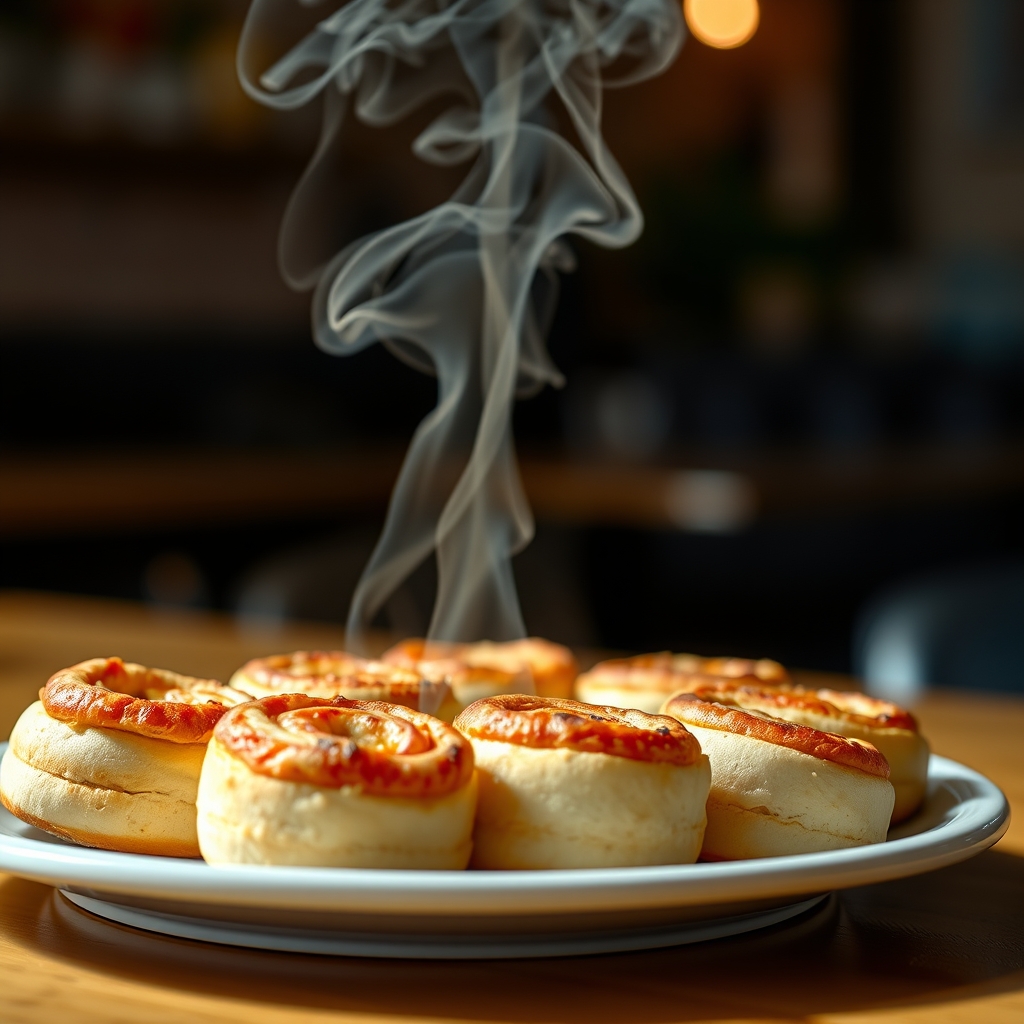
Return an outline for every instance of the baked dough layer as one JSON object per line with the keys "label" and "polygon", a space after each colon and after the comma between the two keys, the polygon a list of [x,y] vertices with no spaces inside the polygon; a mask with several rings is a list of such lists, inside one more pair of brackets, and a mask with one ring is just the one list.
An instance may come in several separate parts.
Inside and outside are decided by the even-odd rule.
{"label": "baked dough layer", "polygon": [[741,680],[723,680],[693,689],[700,698],[769,715],[780,720],[869,743],[880,752],[889,764],[889,779],[896,792],[891,824],[904,820],[917,810],[925,796],[930,749],[927,740],[919,733],[913,715],[896,705],[853,691],[818,690],[814,691],[793,687],[752,686]]}
{"label": "baked dough layer", "polygon": [[843,713],[838,720],[828,719],[830,731],[869,742],[886,758],[890,766],[889,780],[895,789],[895,802],[890,824],[895,824],[908,818],[919,808],[925,797],[930,751],[929,743],[917,730],[864,722],[850,716],[867,714],[877,706],[903,711],[897,707],[859,693],[819,690],[816,696],[834,705]]}
{"label": "baked dough layer", "polygon": [[479,699],[510,693],[535,694],[547,697],[567,698],[571,696],[573,683],[578,673],[578,663],[569,648],[541,638],[531,637],[519,640],[503,642],[451,643],[411,638],[396,644],[382,656],[384,661],[420,671],[429,679],[446,681],[451,688],[455,714]]}
{"label": "baked dough layer", "polygon": [[445,682],[428,679],[410,668],[361,658],[343,651],[296,651],[289,654],[276,655],[250,660],[233,674],[229,685],[257,699],[285,693],[301,693],[313,697],[382,701],[400,705],[444,718],[445,708],[454,716],[459,708],[452,706],[449,688]]}
{"label": "baked dough layer", "polygon": [[573,684],[578,673],[578,663],[568,648],[538,637],[530,637],[519,640],[502,642],[483,641],[466,645],[461,655],[466,664],[475,667],[491,667],[510,672],[518,671],[521,666],[526,667],[533,681],[535,691],[538,695],[548,697],[571,698]]}
{"label": "baked dough layer", "polygon": [[589,703],[636,709],[656,715],[666,700],[675,693],[693,691],[699,685],[729,680],[738,683],[744,682],[760,685],[786,685],[790,677],[782,665],[769,659],[756,660],[726,657],[707,658],[685,653],[658,652],[620,659],[612,659],[599,663],[578,677],[575,684],[576,699]]}
{"label": "baked dough layer", "polygon": [[332,788],[278,779],[255,772],[224,748],[216,737],[211,742],[204,762],[197,801],[199,842],[203,857],[212,864],[238,863],[301,866],[395,868],[418,869],[464,869],[469,861],[477,790],[475,777],[458,791],[436,800],[367,795],[356,786]]}
{"label": "baked dough layer", "polygon": [[156,739],[116,729],[78,728],[50,717],[38,700],[21,715],[12,732],[9,749],[0,765],[0,798],[11,812],[48,832],[89,846],[137,853],[193,857],[199,855],[195,815],[195,799],[206,743],[185,744]]}
{"label": "baked dough layer", "polygon": [[707,805],[707,823],[702,854],[707,859],[731,860],[823,851],[884,842],[894,801],[894,788],[885,778],[754,737],[687,723],[687,727],[698,739],[711,762],[712,782]]}
{"label": "baked dough layer", "polygon": [[666,699],[686,688],[667,678],[665,686],[647,679],[642,685],[630,685],[617,681],[592,678],[584,675],[577,680],[575,687],[575,698],[582,702],[598,705],[609,705],[625,709],[635,709],[650,714],[658,714]]}
{"label": "baked dough layer", "polygon": [[889,780],[895,792],[895,801],[891,820],[893,824],[906,819],[918,809],[925,795],[929,757],[929,744],[919,733],[904,729],[871,726],[839,716],[820,715],[797,708],[789,709],[782,707],[772,713],[784,720],[871,743],[888,761],[890,768]]}
{"label": "baked dough layer", "polygon": [[537,748],[471,737],[480,781],[480,794],[474,838],[473,867],[497,869],[546,869],[692,863],[700,851],[705,825],[705,805],[710,784],[709,760],[703,756],[689,766],[641,761],[607,754],[562,748]]}

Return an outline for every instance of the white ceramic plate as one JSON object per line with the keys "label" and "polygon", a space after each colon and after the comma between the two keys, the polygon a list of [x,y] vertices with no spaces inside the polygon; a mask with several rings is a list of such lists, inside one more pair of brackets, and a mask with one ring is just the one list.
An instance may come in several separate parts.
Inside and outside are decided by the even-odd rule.
{"label": "white ceramic plate", "polygon": [[892,830],[886,843],[838,851],[737,862],[631,868],[512,872],[450,872],[238,866],[213,868],[200,861],[115,853],[77,846],[49,836],[0,809],[0,870],[59,887],[72,902],[95,914],[126,924],[188,938],[254,947],[363,956],[466,957],[551,956],[650,948],[719,937],[773,924],[809,910],[830,891],[910,876],[965,860],[995,843],[1008,827],[1009,807],[1001,791],[985,777],[954,761],[932,755],[926,804],[913,819]]}

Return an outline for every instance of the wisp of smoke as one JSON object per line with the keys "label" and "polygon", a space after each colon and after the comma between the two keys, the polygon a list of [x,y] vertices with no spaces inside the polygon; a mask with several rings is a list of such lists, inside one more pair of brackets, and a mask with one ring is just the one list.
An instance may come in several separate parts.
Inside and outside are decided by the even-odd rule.
{"label": "wisp of smoke", "polygon": [[[349,0],[265,71],[257,73],[259,53],[288,8],[315,6],[301,0],[253,0],[239,48],[239,74],[249,95],[273,108],[294,109],[323,94],[325,114],[320,144],[288,207],[281,235],[280,258],[285,277],[293,287],[313,287],[314,340],[329,353],[350,354],[378,341],[408,363],[438,377],[438,404],[416,430],[393,493],[382,535],[354,593],[348,624],[350,642],[356,647],[387,599],[424,560],[436,553],[438,587],[429,636],[442,640],[511,639],[525,635],[510,559],[532,539],[533,521],[517,469],[510,419],[514,400],[563,381],[544,346],[557,295],[557,273],[574,267],[565,236],[576,235],[606,247],[625,247],[643,230],[636,197],[601,135],[602,88],[633,83],[662,71],[675,57],[683,36],[678,0]],[[470,163],[464,180],[449,200],[421,215],[353,241],[323,266],[304,266],[299,240],[315,221],[325,185],[324,162],[350,109],[367,125],[387,127],[442,96],[452,103],[417,136],[412,149],[421,160],[440,166]],[[574,142],[555,131],[551,111],[559,102],[572,127]]]}

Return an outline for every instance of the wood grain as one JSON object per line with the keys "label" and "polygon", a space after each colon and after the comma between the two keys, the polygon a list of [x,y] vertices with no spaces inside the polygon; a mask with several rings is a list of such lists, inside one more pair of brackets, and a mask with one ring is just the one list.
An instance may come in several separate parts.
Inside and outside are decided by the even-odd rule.
{"label": "wood grain", "polygon": [[[467,963],[366,960],[268,953],[202,945],[142,933],[100,921],[73,907],[47,887],[0,875],[0,1018],[5,1024],[178,1022],[260,1024],[323,1022],[441,1021],[522,1024],[669,1024],[677,1022],[878,1022],[904,1024],[929,1022],[1017,1024],[1024,1016],[1024,841],[1015,825],[999,847],[961,865],[920,877],[848,891],[804,919],[747,936],[657,952],[563,960]],[[292,627],[273,636],[244,635],[227,619],[200,614],[161,616],[133,606],[35,595],[0,595],[0,714],[6,727],[52,669],[95,653],[114,653],[190,672],[223,676],[250,654],[341,640],[329,627]],[[1024,701],[938,692],[916,709],[936,751],[973,765],[1003,786],[1014,803],[1024,798],[1024,765],[1018,752],[1024,721]]]}

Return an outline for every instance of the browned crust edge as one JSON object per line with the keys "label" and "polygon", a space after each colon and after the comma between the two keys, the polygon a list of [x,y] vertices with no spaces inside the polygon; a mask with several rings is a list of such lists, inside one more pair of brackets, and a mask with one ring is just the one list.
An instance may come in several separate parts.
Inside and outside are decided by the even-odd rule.
{"label": "browned crust edge", "polygon": [[638,681],[648,676],[709,677],[724,679],[750,678],[769,685],[787,685],[791,683],[790,673],[779,663],[770,659],[752,659],[732,657],[707,657],[663,651],[603,661],[595,665],[584,676],[590,681],[611,682],[635,677]]}
{"label": "browned crust edge", "polygon": [[[909,732],[917,732],[917,724],[910,713],[890,702],[880,701],[855,692],[844,693],[830,690],[811,691],[796,687],[773,687],[738,679],[702,682],[690,687],[686,691],[707,700],[771,714],[777,709],[795,709],[840,723],[850,723],[866,730],[897,729]],[[874,713],[867,714],[861,712],[869,709]]]}
{"label": "browned crust edge", "polygon": [[215,680],[205,680],[123,661],[117,657],[89,659],[55,673],[40,691],[40,699],[47,714],[52,718],[75,726],[113,729],[182,744],[200,743],[208,741],[216,724],[227,709],[227,705],[214,701],[199,703],[147,699],[136,694],[150,685],[167,690],[190,690],[196,687],[222,692],[229,699],[247,697]]}
{"label": "browned crust edge", "polygon": [[[325,681],[334,678],[341,679],[361,670],[369,663],[367,659],[342,651],[299,650],[291,652],[254,658],[247,662],[234,673],[234,677],[250,677],[262,685],[277,687],[309,680]],[[319,666],[311,671],[298,674],[290,671],[297,662],[307,662]],[[284,692],[297,692],[293,690]]]}
{"label": "browned crust edge", "polygon": [[889,765],[885,758],[871,745],[837,734],[825,732],[806,726],[754,714],[739,708],[703,699],[697,695],[682,693],[670,698],[663,709],[664,713],[684,724],[746,736],[786,748],[885,779],[889,778]]}
{"label": "browned crust edge", "polygon": [[633,760],[687,766],[694,764],[701,756],[700,745],[694,736],[678,722],[665,716],[649,714],[636,710],[588,704],[568,699],[518,694],[508,694],[478,700],[462,711],[455,720],[455,726],[472,738],[502,742],[533,748],[565,748],[587,753],[599,753]]}

